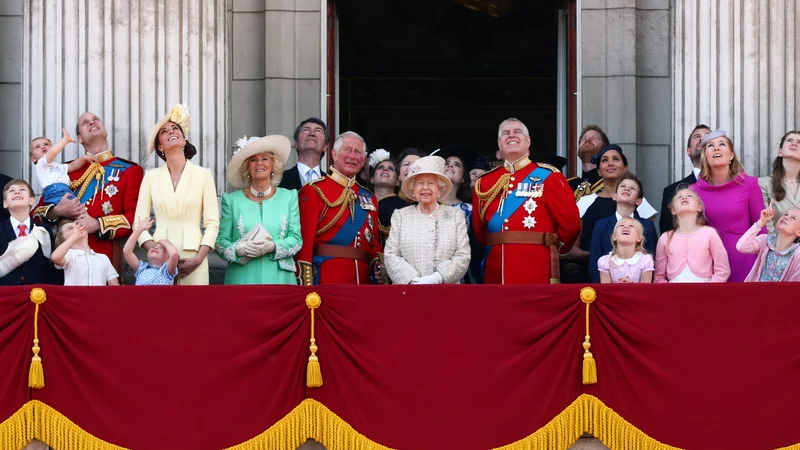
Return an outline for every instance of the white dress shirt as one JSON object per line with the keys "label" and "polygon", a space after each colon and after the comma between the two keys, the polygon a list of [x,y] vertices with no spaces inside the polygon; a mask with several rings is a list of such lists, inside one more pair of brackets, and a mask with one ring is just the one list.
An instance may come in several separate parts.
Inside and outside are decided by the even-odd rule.
{"label": "white dress shirt", "polygon": [[65,262],[64,266],[55,265],[59,269],[64,269],[64,286],[106,286],[108,281],[115,279],[119,276],[107,256],[103,254],[99,254],[92,251],[69,249],[65,257]]}
{"label": "white dress shirt", "polygon": [[55,183],[63,183],[69,185],[71,181],[68,174],[69,170],[68,165],[54,161],[48,165],[46,156],[42,156],[35,164],[35,172],[40,186],[43,189],[48,186]]}
{"label": "white dress shirt", "polygon": [[22,223],[12,216],[11,215],[10,220],[11,224],[17,238],[19,238],[20,231],[18,226],[23,223],[26,227],[26,234],[30,236],[31,230],[31,222],[29,217],[25,219]]}
{"label": "white dress shirt", "polygon": [[307,177],[309,171],[313,171],[313,175],[311,181],[315,180],[321,177],[320,167],[319,165],[313,168],[311,168],[303,163],[299,162],[298,161],[297,166],[299,175],[302,183],[305,184],[309,181]]}

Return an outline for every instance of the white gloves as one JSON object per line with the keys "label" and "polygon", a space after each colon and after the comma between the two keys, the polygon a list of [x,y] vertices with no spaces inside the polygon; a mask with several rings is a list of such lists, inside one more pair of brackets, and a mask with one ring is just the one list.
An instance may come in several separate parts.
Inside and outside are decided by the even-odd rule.
{"label": "white gloves", "polygon": [[275,250],[275,243],[270,239],[263,240],[240,242],[236,244],[236,254],[239,256],[243,256],[251,258],[256,258],[269,253]]}
{"label": "white gloves", "polygon": [[439,284],[443,283],[443,279],[442,275],[438,272],[434,272],[433,274],[426,276],[417,277],[411,280],[411,284]]}
{"label": "white gloves", "polygon": [[240,242],[236,244],[236,252],[237,256],[255,257],[256,252],[255,247],[252,241],[247,241],[245,242]]}
{"label": "white gloves", "polygon": [[251,242],[258,253],[258,256],[262,256],[269,253],[273,252],[275,249],[275,243],[270,239],[265,240],[255,241]]}

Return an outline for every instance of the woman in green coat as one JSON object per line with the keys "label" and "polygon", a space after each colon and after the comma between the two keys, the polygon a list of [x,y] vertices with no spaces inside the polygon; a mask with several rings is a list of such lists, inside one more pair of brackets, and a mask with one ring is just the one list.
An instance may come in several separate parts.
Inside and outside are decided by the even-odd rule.
{"label": "woman in green coat", "polygon": [[225,284],[297,284],[293,257],[302,247],[297,191],[278,188],[290,150],[290,140],[284,136],[273,135],[261,138],[241,139],[236,142],[240,149],[233,155],[227,169],[227,181],[236,191],[223,195],[219,232],[216,243],[216,252],[228,263],[225,276]]}

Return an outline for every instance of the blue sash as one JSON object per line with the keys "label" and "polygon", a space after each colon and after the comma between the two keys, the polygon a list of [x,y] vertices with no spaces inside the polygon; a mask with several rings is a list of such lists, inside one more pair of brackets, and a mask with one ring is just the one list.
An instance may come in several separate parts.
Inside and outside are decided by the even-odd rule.
{"label": "blue sash", "polygon": [[541,167],[537,167],[511,191],[510,195],[505,198],[504,204],[502,212],[498,209],[490,220],[487,226],[488,233],[493,233],[502,231],[506,219],[510,218],[530,197],[526,196],[517,196],[516,193],[521,184],[526,183],[534,186],[536,185],[543,184],[545,180],[552,172],[549,170]]}
{"label": "blue sash", "polygon": [[[342,226],[327,244],[343,246],[351,246],[357,235],[363,227],[369,212],[361,207],[360,200],[363,198],[371,202],[372,197],[370,193],[357,185],[357,204],[354,210],[354,220],[345,220]],[[322,263],[332,257],[320,256],[314,255],[312,259],[312,263],[314,267],[314,286],[319,284]]]}
{"label": "blue sash", "polygon": [[[105,171],[103,183],[106,186],[113,182],[109,182],[108,177],[112,175],[112,171],[115,176],[118,176],[128,168],[132,166],[132,163],[127,162],[117,158],[105,166],[104,167]],[[84,194],[80,199],[81,203],[85,203],[90,200],[95,194],[95,189],[99,181],[93,178],[90,182]],[[80,187],[74,192],[77,194]]]}

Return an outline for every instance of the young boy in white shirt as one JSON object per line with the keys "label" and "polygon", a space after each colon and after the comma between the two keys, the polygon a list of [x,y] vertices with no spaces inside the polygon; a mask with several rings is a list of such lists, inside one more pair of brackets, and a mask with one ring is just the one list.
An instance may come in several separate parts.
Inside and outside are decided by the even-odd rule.
{"label": "young boy in white shirt", "polygon": [[80,169],[88,162],[96,162],[94,155],[87,154],[66,164],[58,163],[54,161],[67,144],[74,142],[65,128],[62,128],[63,138],[54,145],[45,137],[37,137],[30,142],[30,157],[35,166],[35,173],[42,191],[45,204],[57,204],[65,194],[73,194],[69,187],[71,181],[68,174]]}
{"label": "young boy in white shirt", "polygon": [[56,240],[57,249],[52,253],[51,258],[56,267],[64,270],[64,286],[94,286],[119,285],[118,274],[105,254],[96,253],[90,249],[88,242],[88,235],[86,227],[78,222],[64,221],[59,224]]}

